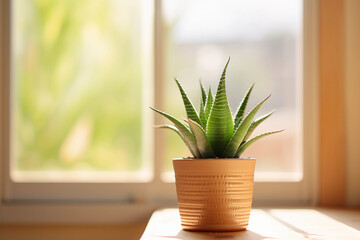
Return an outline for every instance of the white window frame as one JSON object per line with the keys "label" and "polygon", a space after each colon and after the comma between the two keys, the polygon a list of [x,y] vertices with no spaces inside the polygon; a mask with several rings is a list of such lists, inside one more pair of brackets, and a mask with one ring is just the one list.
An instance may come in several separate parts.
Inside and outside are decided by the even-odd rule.
{"label": "white window frame", "polygon": [[[152,154],[154,177],[151,182],[143,183],[15,183],[11,181],[9,172],[10,162],[10,55],[11,0],[1,0],[0,5],[0,35],[5,37],[0,38],[0,172],[0,222],[13,223],[19,222],[26,223],[126,223],[136,222],[145,218],[156,208],[176,205],[175,184],[162,181],[161,177],[163,161],[161,154],[162,135],[159,131],[153,136],[154,144],[154,153]],[[297,86],[307,95],[302,98],[303,120],[303,141],[302,145],[303,153],[303,180],[295,182],[256,182],[254,194],[255,205],[308,205],[315,204],[317,200],[317,139],[318,107],[317,66],[318,62],[317,53],[317,1],[311,0],[303,0],[303,51],[302,66],[303,74],[299,74],[303,80],[302,85]],[[162,88],[163,84],[162,70],[163,62],[161,14],[161,0],[154,0],[154,30],[153,57],[154,63],[152,76],[154,80],[154,106],[161,109],[163,104]],[[152,116],[157,123],[159,116]]]}

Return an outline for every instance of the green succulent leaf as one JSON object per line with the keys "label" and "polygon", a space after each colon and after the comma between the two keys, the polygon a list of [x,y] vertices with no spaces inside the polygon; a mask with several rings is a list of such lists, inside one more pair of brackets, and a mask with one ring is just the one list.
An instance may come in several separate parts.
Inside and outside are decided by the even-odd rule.
{"label": "green succulent leaf", "polygon": [[201,122],[199,117],[192,103],[188,97],[187,96],[184,90],[178,80],[175,77],[175,80],[179,89],[183,100],[187,115],[187,117],[195,121],[200,124],[201,124]]}
{"label": "green succulent leaf", "polygon": [[270,95],[262,101],[249,113],[236,130],[225,150],[222,155],[225,157],[229,157],[230,158],[234,157],[246,134],[247,133],[252,121],[255,116],[257,112],[263,104],[270,96]]}
{"label": "green succulent leaf", "polygon": [[250,126],[248,131],[243,140],[243,142],[247,140],[251,135],[258,125],[259,125],[265,120],[272,115],[275,111],[274,109],[273,111],[265,115],[258,118],[252,122]]}
{"label": "green succulent leaf", "polygon": [[200,116],[201,126],[204,128],[206,128],[206,123],[207,121],[205,113],[205,106],[207,97],[206,94],[205,90],[201,81],[200,79],[199,81],[201,90],[201,94],[200,107]]}
{"label": "green succulent leaf", "polygon": [[158,126],[154,126],[157,128],[169,129],[177,133],[184,142],[188,147],[188,148],[193,156],[195,156],[194,151],[193,153],[190,147],[189,147],[187,142],[176,127],[172,125],[160,125]]}
{"label": "green succulent leaf", "polygon": [[238,129],[237,128],[242,120],[245,112],[250,95],[254,86],[254,84],[251,84],[253,85],[249,88],[240,104],[236,112],[234,123],[234,129]]}
{"label": "green succulent leaf", "polygon": [[172,122],[181,134],[183,137],[185,143],[189,149],[192,154],[193,154],[195,158],[201,158],[201,155],[197,146],[196,140],[195,137],[188,127],[183,123],[174,117],[166,113],[151,107],[150,106],[151,109],[167,118],[168,119]]}
{"label": "green succulent leaf", "polygon": [[201,101],[200,106],[200,114],[201,126],[205,129],[206,129],[206,125],[207,121],[205,111],[205,107],[203,101]]}
{"label": "green succulent leaf", "polygon": [[190,128],[194,135],[196,139],[198,148],[203,158],[213,158],[216,156],[215,155],[206,137],[205,131],[204,130],[199,124],[194,121],[190,119],[188,121]]}
{"label": "green succulent leaf", "polygon": [[204,106],[207,98],[205,90],[201,81],[199,81],[200,83],[201,92],[202,96],[202,102]]}
{"label": "green succulent leaf", "polygon": [[261,134],[247,141],[240,146],[235,155],[236,158],[240,157],[243,152],[250,146],[257,141],[266,136],[267,136],[284,131],[285,130],[280,130],[278,131],[274,131]]}
{"label": "green succulent leaf", "polygon": [[[209,90],[206,102],[205,109],[206,123],[207,123],[211,110],[213,103],[213,97],[210,86],[209,89]],[[206,125],[205,128],[206,130]]]}
{"label": "green succulent leaf", "polygon": [[207,138],[216,156],[221,156],[233,134],[234,128],[231,111],[227,99],[225,81],[226,70],[230,60],[230,57],[226,64],[224,69],[220,80],[215,98],[209,117],[207,124],[206,133]]}
{"label": "green succulent leaf", "polygon": [[177,128],[175,126],[171,125],[158,125],[156,126],[155,127],[155,128],[170,129],[177,133],[181,138],[183,138],[181,134]]}

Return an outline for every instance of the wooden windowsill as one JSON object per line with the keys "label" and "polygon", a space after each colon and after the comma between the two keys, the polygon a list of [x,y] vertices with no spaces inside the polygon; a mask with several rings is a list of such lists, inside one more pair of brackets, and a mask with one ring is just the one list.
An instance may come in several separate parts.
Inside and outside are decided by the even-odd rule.
{"label": "wooden windowsill", "polygon": [[20,224],[0,224],[0,240],[138,240],[143,232],[145,228],[146,223],[129,224],[123,225],[125,224],[24,224],[18,223]]}
{"label": "wooden windowsill", "polygon": [[181,230],[180,219],[178,209],[165,209],[156,211],[152,216],[141,239],[142,240],[164,240],[185,239],[189,240],[196,239],[235,239],[239,240],[244,239],[257,240],[264,239],[290,239],[294,240],[301,239],[360,239],[360,210],[340,209],[310,208],[303,208],[299,209],[295,208],[288,209],[280,208],[263,208],[252,210],[248,227],[246,231],[234,232],[193,232]]}

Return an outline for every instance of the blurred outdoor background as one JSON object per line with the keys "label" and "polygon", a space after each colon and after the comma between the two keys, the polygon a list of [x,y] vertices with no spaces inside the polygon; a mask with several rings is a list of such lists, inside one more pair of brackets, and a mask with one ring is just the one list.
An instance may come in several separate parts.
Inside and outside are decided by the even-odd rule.
{"label": "blurred outdoor background", "polygon": [[14,127],[15,159],[18,170],[136,170],[141,167],[142,97],[141,36],[141,14],[140,1],[112,1],[82,0],[78,1],[64,0],[15,0],[13,7],[13,30],[13,59]]}
{"label": "blurred outdoor background", "polygon": [[[143,0],[76,0],[14,0],[13,5],[12,61],[13,65],[12,98],[12,141],[13,145],[12,158],[15,171],[118,171],[122,172],[137,171],[147,167],[144,143],[153,141],[144,131],[149,102],[144,97],[144,92],[153,90],[145,88],[153,76],[145,76],[147,72],[144,68],[152,65],[153,57],[149,58],[144,54],[152,45],[143,44],[144,39],[153,38],[152,24],[146,24],[145,17],[152,14],[153,8],[143,8]],[[227,75],[227,92],[232,111],[236,110],[247,89],[255,83],[248,110],[271,93],[271,97],[258,114],[260,116],[276,108],[276,112],[254,133],[281,129],[285,132],[264,139],[244,153],[243,157],[257,157],[257,173],[260,178],[277,178],[293,176],[301,179],[302,167],[301,144],[301,128],[302,115],[301,104],[302,0],[256,0],[252,1],[238,0],[215,1],[196,0],[190,1],[164,0],[162,6],[164,64],[161,68],[164,76],[165,111],[179,118],[186,115],[173,76],[178,78],[195,105],[199,106],[200,94],[199,79],[215,93],[220,74],[229,56],[231,60]],[[171,170],[171,159],[190,156],[185,146],[177,135],[170,131],[166,133],[163,149],[166,161],[164,165],[165,172]]]}
{"label": "blurred outdoor background", "polygon": [[[166,111],[174,114],[180,112],[179,116],[186,116],[176,85],[173,80],[174,75],[179,79],[196,106],[200,105],[200,93],[199,78],[206,87],[211,87],[214,95],[224,66],[228,57],[232,57],[227,72],[227,94],[233,114],[248,88],[255,83],[247,111],[251,110],[259,102],[271,93],[272,95],[268,102],[262,107],[257,117],[276,109],[275,113],[266,121],[260,125],[254,134],[279,129],[287,129],[283,132],[263,139],[248,149],[241,157],[257,157],[256,173],[259,178],[261,171],[263,178],[300,177],[302,163],[300,134],[301,114],[301,74],[302,1],[286,1],[282,0],[268,1],[264,0],[246,1],[212,1],[182,1],[163,1],[163,13],[166,26],[165,34],[166,44],[165,74],[166,86]],[[170,146],[167,150],[167,159],[177,156],[181,157],[190,155],[175,134],[168,132],[166,141]],[[167,166],[171,169],[171,160]]]}

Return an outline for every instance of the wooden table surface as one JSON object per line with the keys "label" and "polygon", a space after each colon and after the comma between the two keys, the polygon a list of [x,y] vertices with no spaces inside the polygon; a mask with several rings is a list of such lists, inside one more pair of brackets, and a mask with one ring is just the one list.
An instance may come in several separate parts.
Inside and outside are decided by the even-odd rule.
{"label": "wooden table surface", "polygon": [[193,232],[181,230],[180,219],[178,209],[165,209],[156,211],[152,216],[141,239],[142,240],[166,240],[185,239],[189,240],[196,239],[223,239],[221,240],[240,239],[258,240],[265,239],[289,239],[293,240],[304,239],[319,239],[360,240],[360,210],[340,209],[308,208],[294,208],[290,209],[278,208],[264,208],[260,209],[253,209],[251,213],[248,229],[246,231],[234,232]]}

